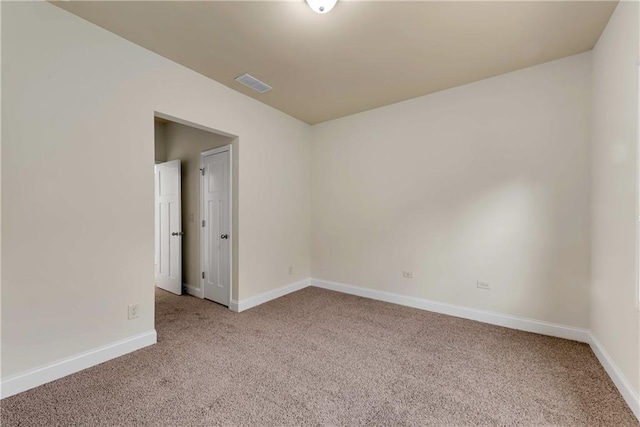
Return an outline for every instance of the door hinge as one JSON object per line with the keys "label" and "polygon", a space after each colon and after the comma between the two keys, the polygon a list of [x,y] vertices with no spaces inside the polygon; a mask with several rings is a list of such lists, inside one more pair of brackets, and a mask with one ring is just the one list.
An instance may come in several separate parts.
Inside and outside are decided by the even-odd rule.
{"label": "door hinge", "polygon": [[200,168],[201,174],[203,177],[205,174],[205,170],[204,168]]}
{"label": "door hinge", "polygon": [[202,227],[205,227],[205,220],[202,220]]}
{"label": "door hinge", "polygon": [[202,272],[202,279],[206,278],[205,277],[205,272]]}

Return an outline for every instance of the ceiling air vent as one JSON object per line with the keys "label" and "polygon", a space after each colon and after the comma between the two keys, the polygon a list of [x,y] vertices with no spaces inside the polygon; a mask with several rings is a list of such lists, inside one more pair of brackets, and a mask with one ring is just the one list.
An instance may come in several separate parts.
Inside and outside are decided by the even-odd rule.
{"label": "ceiling air vent", "polygon": [[264,93],[268,91],[272,90],[272,87],[248,74],[244,74],[234,79],[238,82],[260,93]]}

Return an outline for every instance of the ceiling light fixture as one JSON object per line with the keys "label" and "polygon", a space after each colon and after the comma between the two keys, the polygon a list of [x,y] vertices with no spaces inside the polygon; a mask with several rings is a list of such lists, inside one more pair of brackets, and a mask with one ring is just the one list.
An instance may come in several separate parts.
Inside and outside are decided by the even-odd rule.
{"label": "ceiling light fixture", "polygon": [[306,0],[307,3],[312,10],[317,13],[322,14],[329,13],[327,12],[331,11],[337,2],[337,0]]}

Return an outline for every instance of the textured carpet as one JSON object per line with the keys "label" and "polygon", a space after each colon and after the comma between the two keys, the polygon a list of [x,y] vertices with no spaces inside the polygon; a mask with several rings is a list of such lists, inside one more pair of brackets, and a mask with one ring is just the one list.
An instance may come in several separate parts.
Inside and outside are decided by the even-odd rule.
{"label": "textured carpet", "polygon": [[637,422],[588,346],[575,342],[527,333],[309,287],[238,315],[216,304],[188,296],[178,297],[162,291],[156,292],[158,344],[1,401],[2,426],[195,425],[437,425],[441,426],[494,425],[638,426]]}

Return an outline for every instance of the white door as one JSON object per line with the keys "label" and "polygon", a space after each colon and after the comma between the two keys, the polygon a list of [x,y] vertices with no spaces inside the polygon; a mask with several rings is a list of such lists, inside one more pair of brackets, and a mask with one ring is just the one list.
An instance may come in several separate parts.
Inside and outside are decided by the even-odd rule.
{"label": "white door", "polygon": [[203,273],[201,278],[204,291],[204,298],[211,300],[226,306],[230,304],[230,254],[231,246],[229,221],[230,205],[230,151],[226,146],[223,151],[214,149],[212,154],[203,153],[202,162],[203,171],[202,200],[202,227],[201,248]]}
{"label": "white door", "polygon": [[181,173],[180,160],[175,160],[155,165],[155,262],[156,286],[179,295],[182,293],[182,239],[181,208]]}

